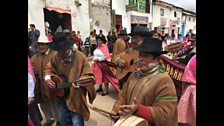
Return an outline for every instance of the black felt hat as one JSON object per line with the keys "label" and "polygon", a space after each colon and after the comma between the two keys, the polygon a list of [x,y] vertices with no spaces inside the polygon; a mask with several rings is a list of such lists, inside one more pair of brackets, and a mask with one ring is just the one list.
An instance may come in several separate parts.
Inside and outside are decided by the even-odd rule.
{"label": "black felt hat", "polygon": [[136,26],[133,31],[134,32],[132,32],[128,34],[129,36],[138,35],[145,37],[152,37],[153,34],[149,31],[147,27],[141,26]]}
{"label": "black felt hat", "polygon": [[140,53],[142,52],[147,53],[164,54],[168,52],[166,51],[162,51],[162,41],[159,39],[155,38],[151,38],[147,37],[149,38],[144,38],[142,45],[139,49]]}
{"label": "black felt hat", "polygon": [[63,50],[71,48],[71,47],[75,42],[73,38],[69,38],[68,36],[63,33],[58,33],[54,36],[53,41],[50,45],[50,48],[57,51],[59,50]]}

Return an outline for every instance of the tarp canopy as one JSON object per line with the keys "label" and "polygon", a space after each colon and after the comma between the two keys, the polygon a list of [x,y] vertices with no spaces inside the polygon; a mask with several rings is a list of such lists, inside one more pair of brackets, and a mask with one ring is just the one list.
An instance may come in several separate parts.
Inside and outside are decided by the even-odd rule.
{"label": "tarp canopy", "polygon": [[64,13],[71,14],[71,10],[66,10],[58,8],[50,7],[46,7],[46,9],[50,10],[48,11],[52,11],[52,10],[57,12],[60,13]]}

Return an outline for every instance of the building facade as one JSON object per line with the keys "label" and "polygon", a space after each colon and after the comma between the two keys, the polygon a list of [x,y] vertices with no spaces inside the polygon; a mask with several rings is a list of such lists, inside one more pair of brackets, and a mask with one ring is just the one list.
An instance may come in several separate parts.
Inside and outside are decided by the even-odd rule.
{"label": "building facade", "polygon": [[89,1],[87,0],[37,0],[28,0],[28,25],[32,23],[36,25],[36,28],[40,30],[41,34],[46,34],[45,27],[45,22],[48,22],[50,30],[51,30],[53,34],[58,31],[64,31],[62,30],[67,29],[70,31],[77,31],[79,30],[81,34],[82,40],[85,40],[85,37],[89,36],[90,30],[89,6]]}
{"label": "building facade", "polygon": [[91,0],[90,11],[91,9],[90,14],[90,18],[91,32],[94,28],[95,29],[97,34],[99,34],[99,30],[102,30],[104,35],[111,30],[111,5],[110,0]]}
{"label": "building facade", "polygon": [[164,33],[171,33],[172,30],[174,30],[176,35],[181,33],[181,29],[182,13],[182,9],[171,4],[163,2],[164,1],[157,1],[153,2],[153,24],[152,24],[154,29],[156,29],[159,33],[163,33],[161,32],[164,31]]}
{"label": "building facade", "polygon": [[184,10],[182,14],[182,30],[181,35],[184,36],[187,34],[190,29],[192,29],[192,31],[195,35],[196,33],[196,13],[194,12]]}
{"label": "building facade", "polygon": [[112,3],[112,28],[116,29],[114,30],[125,29],[129,34],[138,23],[138,25],[142,25],[148,27],[149,27],[152,22],[152,18],[151,14],[152,10],[152,0],[113,0]]}

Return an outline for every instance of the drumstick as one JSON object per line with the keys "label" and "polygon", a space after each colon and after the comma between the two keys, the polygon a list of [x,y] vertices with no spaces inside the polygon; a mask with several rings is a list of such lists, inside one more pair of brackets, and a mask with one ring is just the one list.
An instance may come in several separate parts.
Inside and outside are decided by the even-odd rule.
{"label": "drumstick", "polygon": [[113,113],[106,111],[102,109],[98,108],[94,106],[90,106],[91,109],[105,113],[111,115],[115,115]]}

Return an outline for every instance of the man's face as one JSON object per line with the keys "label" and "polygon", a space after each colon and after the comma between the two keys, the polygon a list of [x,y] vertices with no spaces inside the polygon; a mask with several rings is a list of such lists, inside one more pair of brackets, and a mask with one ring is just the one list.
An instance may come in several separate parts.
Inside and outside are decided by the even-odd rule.
{"label": "man's face", "polygon": [[58,57],[63,59],[67,57],[68,57],[70,50],[71,49],[62,49],[64,50],[59,50],[57,51],[58,55]]}
{"label": "man's face", "polygon": [[154,33],[152,37],[153,38],[159,38],[159,37],[158,33]]}
{"label": "man's face", "polygon": [[152,65],[151,67],[150,64],[158,64],[159,59],[157,58],[154,59],[152,54],[146,53],[142,52],[144,53],[140,53],[139,56],[139,62],[138,66],[142,72],[144,72],[148,71],[152,69]]}
{"label": "man's face", "polygon": [[131,39],[131,44],[133,48],[139,48],[141,45],[144,38],[142,36],[138,35],[133,35]]}
{"label": "man's face", "polygon": [[37,43],[38,47],[38,51],[41,53],[45,53],[49,48],[49,45],[45,43]]}
{"label": "man's face", "polygon": [[34,31],[35,29],[35,27],[30,26],[31,31]]}

